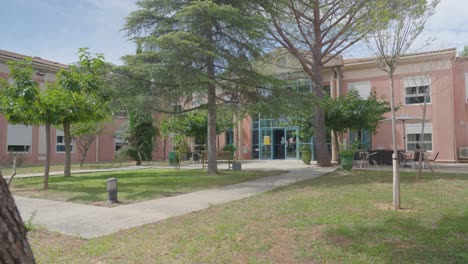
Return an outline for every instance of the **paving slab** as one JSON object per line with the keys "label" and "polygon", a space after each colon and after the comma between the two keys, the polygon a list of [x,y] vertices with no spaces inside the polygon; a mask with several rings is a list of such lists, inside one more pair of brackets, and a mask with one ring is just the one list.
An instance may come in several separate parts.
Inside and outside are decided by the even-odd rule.
{"label": "paving slab", "polygon": [[245,198],[286,185],[320,176],[334,170],[336,168],[319,168],[308,165],[302,165],[299,161],[289,162],[289,161],[271,162],[245,163],[245,169],[254,169],[263,168],[288,170],[289,172],[281,175],[273,176],[228,186],[200,191],[174,196],[114,207],[105,207],[88,205],[15,196],[15,201],[24,220],[28,220],[35,211],[32,223],[44,227],[49,230],[84,238],[92,238],[111,234],[120,230],[155,222],[172,217],[205,209],[211,206]]}

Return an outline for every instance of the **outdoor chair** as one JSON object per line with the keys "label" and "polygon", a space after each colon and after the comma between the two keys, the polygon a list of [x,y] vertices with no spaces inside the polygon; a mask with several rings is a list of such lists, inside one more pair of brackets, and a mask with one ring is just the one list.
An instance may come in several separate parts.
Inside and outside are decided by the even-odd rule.
{"label": "outdoor chair", "polygon": [[[368,152],[359,152],[360,160],[360,168],[364,167],[362,166],[366,164],[367,164],[368,167],[370,167],[371,161],[370,162],[370,157],[377,154],[377,152],[370,153]],[[375,166],[375,163],[374,164]]]}
{"label": "outdoor chair", "polygon": [[190,160],[191,160],[193,165],[195,163],[199,164],[201,159],[201,154],[197,153],[192,153],[192,156]]}
{"label": "outdoor chair", "polygon": [[414,152],[400,152],[400,166],[403,167],[407,167],[407,163],[410,162],[411,162],[411,166],[414,170]]}
{"label": "outdoor chair", "polygon": [[437,152],[434,157],[435,158],[430,159],[432,158],[428,158],[431,156],[426,157],[426,162],[430,165],[431,163],[435,165],[437,169],[438,167],[438,163],[436,161],[439,154],[439,152]]}

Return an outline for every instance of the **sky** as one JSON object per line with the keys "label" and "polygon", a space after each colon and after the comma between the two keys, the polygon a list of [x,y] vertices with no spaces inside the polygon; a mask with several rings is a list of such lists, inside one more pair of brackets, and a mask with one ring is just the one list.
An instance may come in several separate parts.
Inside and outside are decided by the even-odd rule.
{"label": "sky", "polygon": [[[92,53],[103,53],[107,61],[117,64],[122,64],[121,57],[135,52],[136,47],[125,35],[123,28],[126,16],[136,9],[135,0],[0,0],[0,49],[68,64],[77,61],[77,52],[80,47],[88,47]],[[423,34],[415,44],[413,50],[417,50],[422,47],[425,40],[435,38],[427,49],[435,50],[455,47],[461,49],[468,44],[468,0],[441,0],[435,14],[427,23]],[[344,54],[346,58],[359,57],[366,53],[365,48],[356,47],[351,51]]]}

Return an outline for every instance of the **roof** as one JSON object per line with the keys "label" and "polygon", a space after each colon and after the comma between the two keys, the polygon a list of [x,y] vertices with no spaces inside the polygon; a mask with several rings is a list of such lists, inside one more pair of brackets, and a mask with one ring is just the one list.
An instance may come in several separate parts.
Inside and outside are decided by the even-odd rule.
{"label": "roof", "polygon": [[[415,53],[410,53],[402,55],[401,58],[420,57],[428,55],[432,55],[451,54],[456,55],[456,48],[451,48],[447,49],[444,49],[440,50],[430,51]],[[344,66],[347,66],[361,64],[373,62],[377,60],[377,57],[368,57],[366,58],[362,58],[344,59]]]}
{"label": "roof", "polygon": [[62,68],[66,68],[69,66],[67,65],[52,61],[43,59],[39,57],[33,57],[8,51],[2,50],[0,48],[0,57],[3,57],[9,59],[13,59],[20,60],[29,57],[31,58],[33,63],[37,65],[55,69],[58,70]]}

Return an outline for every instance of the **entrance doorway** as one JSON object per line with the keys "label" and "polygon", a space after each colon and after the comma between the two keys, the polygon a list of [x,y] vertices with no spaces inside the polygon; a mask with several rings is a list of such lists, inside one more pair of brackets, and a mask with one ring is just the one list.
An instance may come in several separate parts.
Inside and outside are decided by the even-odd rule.
{"label": "entrance doorway", "polygon": [[274,149],[273,154],[273,158],[276,159],[285,159],[285,131],[286,130],[282,129],[275,130],[277,129],[273,130],[273,147]]}

